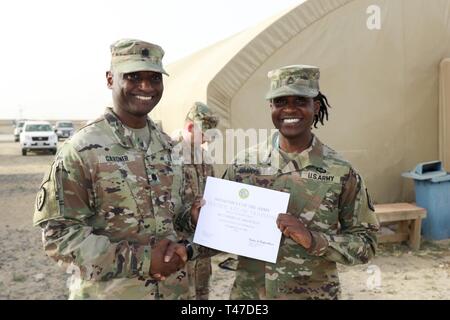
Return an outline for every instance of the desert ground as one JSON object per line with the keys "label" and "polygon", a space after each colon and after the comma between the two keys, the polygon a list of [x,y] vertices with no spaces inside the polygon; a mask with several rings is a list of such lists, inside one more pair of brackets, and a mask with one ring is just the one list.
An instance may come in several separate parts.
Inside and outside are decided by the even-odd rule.
{"label": "desert ground", "polygon": [[[42,250],[40,229],[32,226],[32,218],[36,194],[44,173],[52,161],[53,155],[31,153],[25,157],[21,155],[19,143],[13,142],[11,122],[3,121],[0,125],[0,293],[0,299],[45,299],[52,300],[67,299],[68,291],[66,284],[68,275],[46,256]],[[422,241],[421,250],[413,252],[404,244],[381,245],[376,256],[368,265],[348,266],[339,266],[342,289],[342,299],[361,299],[365,300],[398,299],[404,300],[419,299],[450,299],[450,239],[441,241]],[[222,254],[213,258],[213,273],[211,281],[211,299],[227,299],[234,279],[234,271],[220,269],[217,264],[233,255]]]}

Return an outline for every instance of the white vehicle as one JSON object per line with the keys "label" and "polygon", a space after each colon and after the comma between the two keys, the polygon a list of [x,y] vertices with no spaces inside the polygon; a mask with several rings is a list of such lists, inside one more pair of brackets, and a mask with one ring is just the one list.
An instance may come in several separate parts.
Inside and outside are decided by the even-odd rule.
{"label": "white vehicle", "polygon": [[18,142],[20,137],[20,133],[22,132],[25,121],[18,121],[14,129],[14,141],[17,142]]}
{"label": "white vehicle", "polygon": [[52,127],[50,123],[45,121],[28,121],[24,124],[22,133],[20,135],[20,143],[22,150],[22,155],[26,156],[27,151],[34,150],[48,150],[52,152],[52,154],[56,154],[58,138]]}
{"label": "white vehicle", "polygon": [[55,131],[59,139],[60,138],[66,138],[71,137],[74,133],[74,127],[73,122],[69,121],[57,121],[55,127]]}

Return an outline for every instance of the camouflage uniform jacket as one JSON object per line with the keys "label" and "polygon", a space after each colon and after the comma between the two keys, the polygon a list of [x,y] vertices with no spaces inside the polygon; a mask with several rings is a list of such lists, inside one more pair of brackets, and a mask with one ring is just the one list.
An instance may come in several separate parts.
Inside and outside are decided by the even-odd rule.
{"label": "camouflage uniform jacket", "polygon": [[[185,237],[191,236],[195,229],[191,222],[190,209],[196,197],[203,194],[208,176],[214,177],[214,169],[211,164],[203,163],[195,164],[195,152],[183,139],[181,134],[174,138],[175,148],[178,148],[180,152],[185,148],[190,151],[190,159],[186,159],[180,154],[180,160],[182,167],[182,200],[184,207],[184,214],[178,216],[180,220],[178,224],[186,226],[184,229],[190,228]],[[200,251],[203,248],[202,257],[188,263],[189,284],[190,290],[189,299],[194,300],[207,300],[209,296],[209,281],[211,273],[211,257],[208,257],[217,253],[216,251],[205,247],[199,247]],[[199,157],[206,157],[205,153],[197,152],[198,159],[203,160]]]}
{"label": "camouflage uniform jacket", "polygon": [[111,109],[107,109],[103,117],[83,128],[61,147],[50,170],[45,176],[37,197],[34,224],[43,227],[44,249],[48,255],[75,273],[70,290],[70,299],[187,299],[188,287],[185,267],[170,276],[165,281],[157,282],[150,277],[151,247],[160,239],[166,238],[176,241],[178,237],[174,223],[174,208],[177,204],[182,212],[180,196],[181,186],[179,166],[172,166],[170,138],[160,131],[152,121],[148,119],[151,141],[147,150],[138,144],[131,132],[122,125]]}
{"label": "camouflage uniform jacket", "polygon": [[[183,140],[182,132],[179,132],[174,135],[172,142],[174,145],[173,153],[175,162],[181,166],[181,191],[181,201],[184,212],[183,214],[177,216],[176,224],[182,226],[185,231],[187,236],[191,236],[195,231],[195,227],[191,222],[190,210],[195,199],[198,195],[202,195],[206,184],[206,180],[208,176],[214,177],[214,169],[210,161],[206,161],[205,158],[208,155],[202,150],[196,150]],[[196,248],[201,250],[196,255],[202,257],[209,256],[216,251],[206,249],[200,246]]]}
{"label": "camouflage uniform jacket", "polygon": [[290,193],[290,199],[287,211],[302,221],[311,232],[313,237],[311,248],[307,250],[289,238],[282,236],[277,262],[273,264],[243,257],[239,257],[238,269],[231,295],[231,299],[335,299],[339,297],[340,289],[336,263],[350,265],[366,263],[374,256],[377,244],[375,235],[379,225],[363,181],[353,168],[334,151],[321,143],[315,136],[310,148],[298,154],[287,154],[278,150],[278,131],[267,142],[259,145],[259,151],[262,156],[256,165],[249,164],[249,159],[259,153],[255,147],[245,151],[237,158],[242,161],[236,162],[228,168],[224,175],[226,179]]}
{"label": "camouflage uniform jacket", "polygon": [[[207,177],[210,176],[214,177],[214,169],[210,161],[206,160],[207,155],[203,149],[198,150],[194,150],[194,147],[188,146],[181,136],[177,136],[173,141],[174,144],[179,153],[179,161],[181,168],[183,178],[182,185],[182,200],[185,208],[190,218],[190,209],[196,197],[203,194]],[[183,149],[190,152],[190,159],[186,159],[182,153]]]}

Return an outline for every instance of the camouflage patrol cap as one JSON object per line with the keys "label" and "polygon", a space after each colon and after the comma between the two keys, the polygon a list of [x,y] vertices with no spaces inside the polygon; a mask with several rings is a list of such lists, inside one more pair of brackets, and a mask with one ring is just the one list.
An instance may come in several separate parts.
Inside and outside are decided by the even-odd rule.
{"label": "camouflage patrol cap", "polygon": [[268,100],[283,96],[301,96],[315,98],[319,93],[319,82],[320,72],[318,67],[305,65],[291,65],[270,71],[267,76],[270,80],[270,89],[265,98]]}
{"label": "camouflage patrol cap", "polygon": [[141,71],[152,71],[162,73],[168,75],[163,68],[162,61],[164,54],[164,50],[158,45],[134,39],[122,39],[117,41],[110,46],[111,52],[111,70],[112,70],[122,73],[127,73]]}
{"label": "camouflage patrol cap", "polygon": [[200,121],[202,124],[202,128],[206,130],[216,128],[218,123],[218,118],[211,110],[207,105],[201,102],[195,102],[193,106],[190,109],[185,119],[195,122]]}

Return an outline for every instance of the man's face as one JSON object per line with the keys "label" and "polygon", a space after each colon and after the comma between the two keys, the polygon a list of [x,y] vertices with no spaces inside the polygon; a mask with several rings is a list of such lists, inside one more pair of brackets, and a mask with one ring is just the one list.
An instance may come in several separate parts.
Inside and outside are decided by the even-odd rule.
{"label": "man's face", "polygon": [[320,103],[312,98],[299,96],[284,96],[273,99],[270,104],[273,124],[285,138],[297,138],[310,132],[314,120],[314,116],[318,113],[320,107]]}
{"label": "man's face", "polygon": [[157,105],[161,98],[164,89],[163,84],[162,74],[157,72],[149,71],[137,71],[139,72],[123,73],[116,73],[108,72],[107,77],[108,87],[112,90],[112,94],[115,107],[119,109],[120,112],[137,117],[145,116]]}

